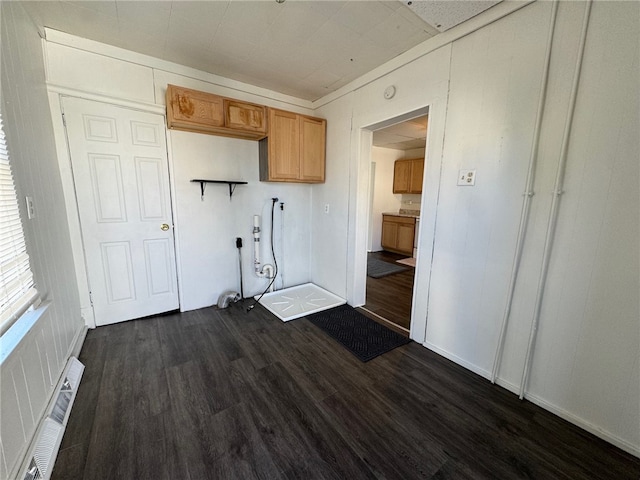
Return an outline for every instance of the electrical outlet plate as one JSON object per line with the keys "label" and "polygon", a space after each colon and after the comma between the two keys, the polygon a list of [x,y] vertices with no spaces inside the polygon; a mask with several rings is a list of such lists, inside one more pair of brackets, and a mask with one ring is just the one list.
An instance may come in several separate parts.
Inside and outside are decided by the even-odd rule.
{"label": "electrical outlet plate", "polygon": [[330,209],[330,205],[328,203],[324,205],[324,212],[325,214],[329,214]]}
{"label": "electrical outlet plate", "polygon": [[464,170],[459,170],[458,178],[457,183],[458,186],[474,186],[476,177],[476,169],[468,170]]}

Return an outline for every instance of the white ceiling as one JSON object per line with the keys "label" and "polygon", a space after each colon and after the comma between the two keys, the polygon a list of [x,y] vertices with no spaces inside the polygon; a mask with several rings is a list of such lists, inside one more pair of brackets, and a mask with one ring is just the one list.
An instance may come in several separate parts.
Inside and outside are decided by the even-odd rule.
{"label": "white ceiling", "polygon": [[[123,48],[304,99],[315,100],[333,91],[444,30],[479,13],[478,3],[487,8],[498,2],[466,0],[447,1],[351,0],[286,0],[283,4],[272,0],[146,1],[111,0],[107,1],[22,1],[23,6],[40,29],[47,27],[81,37]],[[434,11],[413,10],[421,3],[438,4]],[[436,15],[429,24],[418,15]]]}
{"label": "white ceiling", "polygon": [[428,116],[425,115],[377,130],[373,132],[373,145],[379,147],[400,150],[408,150],[421,148],[425,148]]}

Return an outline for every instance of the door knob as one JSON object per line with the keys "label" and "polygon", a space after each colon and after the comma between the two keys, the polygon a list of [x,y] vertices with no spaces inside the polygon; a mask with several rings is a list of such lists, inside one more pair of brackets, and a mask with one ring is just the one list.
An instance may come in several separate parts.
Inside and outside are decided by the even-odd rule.
{"label": "door knob", "polygon": [[170,226],[166,223],[163,223],[161,226],[161,230],[164,231],[165,231],[169,230]]}

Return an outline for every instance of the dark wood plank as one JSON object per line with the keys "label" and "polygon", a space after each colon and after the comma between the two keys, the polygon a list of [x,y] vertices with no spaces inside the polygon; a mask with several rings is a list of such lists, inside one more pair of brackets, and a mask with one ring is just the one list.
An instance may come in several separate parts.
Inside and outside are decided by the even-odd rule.
{"label": "dark wood plank", "polygon": [[104,337],[95,335],[96,329],[88,332],[83,349],[85,353],[80,355],[79,360],[86,365],[73,408],[73,417],[68,421],[54,470],[58,469],[67,472],[67,476],[70,480],[83,478],[83,473],[90,441],[91,429],[94,420],[100,386],[106,358],[107,342]]}
{"label": "dark wood plank", "polygon": [[639,479],[640,460],[518,397],[412,342],[364,364],[305,318],[283,324],[259,305],[248,314],[246,300],[223,310],[212,308],[133,321],[89,331],[80,359],[87,366],[53,473],[52,479],[127,478],[173,480],[280,478],[338,479],[349,478],[455,479],[514,478],[566,479]]}
{"label": "dark wood plank", "polygon": [[135,335],[135,322],[129,322],[128,327],[132,329],[129,335],[121,335],[123,328],[120,324],[114,341],[108,342],[102,378],[99,388],[84,474],[84,479],[103,478],[133,478],[135,474],[135,459],[132,453],[134,449],[134,422],[135,404],[133,387],[135,367],[135,342],[131,340]]}
{"label": "dark wood plank", "polygon": [[190,480],[189,469],[182,459],[181,453],[182,443],[173,426],[174,415],[171,409],[155,416],[142,418],[136,420],[134,432],[134,467],[136,480],[171,480],[175,479]]}
{"label": "dark wood plank", "polygon": [[[364,308],[394,324],[409,330],[410,325],[415,269],[410,267],[407,271],[402,272],[380,278],[372,278],[367,276],[366,283],[366,299]],[[406,256],[385,251],[368,253],[368,256],[391,263],[395,264],[396,260],[406,258]],[[373,317],[374,320],[379,320]]]}

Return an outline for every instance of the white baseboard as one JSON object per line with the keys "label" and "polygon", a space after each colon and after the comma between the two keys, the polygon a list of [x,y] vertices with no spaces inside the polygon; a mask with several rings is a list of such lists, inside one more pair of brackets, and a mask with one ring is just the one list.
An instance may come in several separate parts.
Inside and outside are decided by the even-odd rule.
{"label": "white baseboard", "polygon": [[460,365],[477,374],[487,379],[491,379],[491,373],[484,369],[463,359],[452,353],[440,348],[433,344],[425,340],[423,346],[448,359],[459,365]]}
{"label": "white baseboard", "polygon": [[[640,458],[640,446],[634,445],[627,441],[563,409],[552,404],[541,398],[525,392],[524,398],[538,406],[600,438],[632,455]],[[425,347],[481,376],[490,380],[491,376],[490,372],[428,342],[423,343]],[[498,378],[496,384],[519,396],[520,387],[502,379]]]}
{"label": "white baseboard", "polygon": [[524,398],[565,420],[614,445],[630,454],[640,458],[640,446],[634,445],[627,441],[567,411],[548,402],[541,398],[531,394],[525,393]]}
{"label": "white baseboard", "polygon": [[82,348],[88,331],[88,327],[84,324],[81,329],[77,333],[67,358],[69,358],[72,356],[79,358],[80,353]]}

